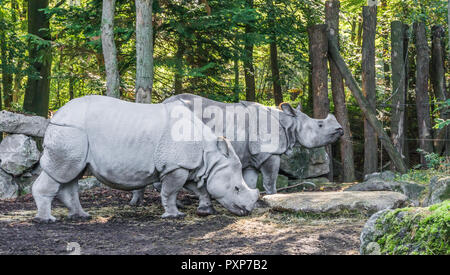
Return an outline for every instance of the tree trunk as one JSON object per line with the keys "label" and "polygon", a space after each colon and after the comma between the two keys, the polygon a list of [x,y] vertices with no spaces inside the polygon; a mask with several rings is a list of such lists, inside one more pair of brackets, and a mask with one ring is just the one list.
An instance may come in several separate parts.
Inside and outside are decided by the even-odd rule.
{"label": "tree trunk", "polygon": [[[246,89],[246,101],[255,101],[255,76],[253,64],[253,41],[249,36],[254,32],[253,27],[250,23],[245,25],[244,58],[243,62],[244,64],[244,70]],[[247,8],[253,8],[253,0],[246,0]]]}
{"label": "tree trunk", "polygon": [[[376,88],[375,53],[375,39],[377,20],[377,6],[363,6],[363,31],[362,54],[362,91],[368,102],[370,107],[375,114],[376,111]],[[364,121],[364,173],[365,175],[373,173],[377,171],[378,163],[378,143],[376,133],[366,118]]]}
{"label": "tree trunk", "polygon": [[51,46],[49,41],[51,40],[49,19],[41,9],[44,9],[48,7],[48,0],[34,0],[32,1],[28,1],[28,33],[38,36],[47,42],[46,44],[37,45],[31,41],[29,44],[29,57],[32,62],[31,66],[40,75],[37,78],[29,77],[27,83],[24,100],[24,108],[26,111],[33,112],[41,116],[47,117],[48,115],[50,81],[52,57]]}
{"label": "tree trunk", "polygon": [[404,24],[399,21],[393,21],[391,24],[391,56],[392,78],[392,92],[391,115],[391,137],[398,152],[403,155],[405,138],[405,115],[406,93],[406,68],[404,52],[405,52],[404,42],[405,32]]}
{"label": "tree trunk", "polygon": [[[3,137],[3,132],[0,132],[0,142],[2,141]],[[2,100],[1,100],[0,101],[0,112],[3,108],[2,107]],[[0,85],[0,100],[1,98],[2,96],[2,90]],[[0,113],[2,113],[1,111]],[[2,76],[3,78],[3,75]]]}
{"label": "tree trunk", "polygon": [[410,97],[408,91],[409,91],[410,77],[410,72],[409,47],[409,24],[403,24],[404,32],[404,39],[403,37],[404,49],[403,55],[405,62],[405,79],[404,77],[405,83],[405,94],[404,117],[404,133],[403,140],[404,138],[403,147],[403,153],[406,163],[408,164],[410,163],[409,152],[409,148],[407,138],[408,140],[408,125],[409,127],[408,120],[408,106],[412,104],[411,100],[407,100],[412,98]]}
{"label": "tree trunk", "polygon": [[183,59],[185,48],[182,36],[179,33],[179,37],[177,43],[177,50],[175,58],[176,58],[175,63],[176,68],[175,75],[175,84],[174,82],[175,90],[175,94],[181,94],[183,89]]}
{"label": "tree trunk", "polygon": [[362,46],[361,41],[362,43],[362,30],[363,32],[362,22],[363,20],[361,16],[359,16],[358,19],[358,26],[357,43],[358,47],[361,47]]}
{"label": "tree trunk", "polygon": [[[431,80],[433,88],[434,94],[437,100],[441,102],[447,100],[447,96],[445,79],[444,56],[444,50],[442,46],[442,41],[441,39],[445,34],[444,28],[439,25],[432,27],[432,50],[431,73]],[[441,154],[444,150],[448,153],[450,149],[450,141],[447,139],[450,139],[450,132],[449,134],[450,127],[447,126],[442,129],[436,130],[434,146],[436,154]],[[440,118],[444,120],[449,119],[450,117],[448,108],[439,110]]]}
{"label": "tree trunk", "polygon": [[[430,111],[430,101],[428,92],[429,70],[429,49],[426,34],[425,23],[421,22],[414,24],[416,51],[417,52],[416,57],[416,105],[418,126],[419,148],[428,153],[432,153],[433,149]],[[420,161],[423,167],[428,167],[423,153],[420,153]]]}
{"label": "tree trunk", "polygon": [[11,106],[12,98],[12,86],[13,76],[11,72],[11,59],[10,52],[8,49],[8,44],[6,40],[6,30],[2,29],[0,32],[0,47],[2,76],[3,95],[4,107],[7,108]]}
{"label": "tree trunk", "polygon": [[239,60],[238,53],[236,50],[233,62],[234,66],[233,68],[234,72],[234,85],[233,90],[234,98],[234,102],[239,102],[239,95],[240,91],[239,84]]}
{"label": "tree trunk", "polygon": [[114,22],[115,0],[103,0],[102,16],[101,29],[102,47],[104,59],[106,75],[106,95],[111,97],[120,98],[120,82],[117,59],[117,52],[115,43],[114,38]]}
{"label": "tree trunk", "polygon": [[[327,24],[322,24],[320,25],[314,25],[308,28],[309,40],[309,52],[311,68],[312,80],[313,102],[313,118],[322,119],[326,118],[330,110],[330,105],[328,97],[328,78],[327,55],[328,48],[327,31]],[[325,147],[330,159],[330,171],[328,175],[329,180],[333,181],[333,170],[331,144]]]}
{"label": "tree trunk", "polygon": [[72,76],[70,76],[69,81],[69,98],[70,100],[74,99],[74,77]]}
{"label": "tree trunk", "polygon": [[[344,134],[340,139],[340,145],[341,161],[343,168],[343,176],[342,180],[345,182],[351,182],[355,180],[354,158],[351,137],[350,125],[348,117],[348,112],[346,107],[344,86],[343,79],[337,67],[331,58],[329,58],[329,63],[333,98],[335,109],[336,118],[343,128],[344,130]],[[329,27],[330,36],[339,47],[339,21],[340,1],[336,0],[326,1],[326,7],[325,11],[326,21]]]}
{"label": "tree trunk", "polygon": [[136,57],[137,61],[136,72],[136,102],[141,103],[151,103],[151,97],[153,82],[153,58],[152,13],[152,0],[136,0]]}
{"label": "tree trunk", "polygon": [[275,13],[273,4],[272,0],[268,0],[267,2],[269,6],[270,11],[269,12],[269,27],[271,32],[270,53],[270,62],[272,75],[273,89],[273,93],[274,97],[275,105],[278,106],[283,102],[283,98],[280,80],[277,52],[277,39],[275,31]]}
{"label": "tree trunk", "polygon": [[384,130],[382,124],[378,120],[375,112],[371,108],[369,103],[365,97],[363,96],[362,92],[355,79],[352,75],[349,69],[340,55],[339,50],[335,42],[331,38],[329,35],[328,44],[328,51],[331,57],[339,69],[344,79],[346,84],[351,91],[357,102],[359,106],[363,112],[366,118],[375,130],[379,138],[389,155],[391,159],[395,164],[396,168],[402,173],[406,173],[407,169],[405,164],[400,154],[396,150],[391,141],[389,137]]}
{"label": "tree trunk", "polygon": [[273,87],[273,91],[275,104],[276,106],[280,105],[283,101],[282,89],[281,88],[279,70],[277,56],[277,47],[276,42],[271,42],[270,45],[270,60],[272,75]]}

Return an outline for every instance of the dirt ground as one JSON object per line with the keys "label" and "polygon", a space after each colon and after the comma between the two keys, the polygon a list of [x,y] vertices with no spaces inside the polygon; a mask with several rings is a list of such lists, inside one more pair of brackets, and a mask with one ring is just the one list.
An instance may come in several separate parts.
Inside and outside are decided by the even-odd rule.
{"label": "dirt ground", "polygon": [[159,218],[163,211],[158,192],[146,191],[145,207],[132,207],[127,204],[131,197],[131,193],[102,188],[96,188],[82,193],[80,199],[84,209],[92,215],[92,220],[74,222],[64,218],[68,211],[55,199],[52,214],[60,220],[53,224],[36,224],[32,222],[36,208],[30,194],[11,201],[0,201],[0,254],[68,254],[68,243],[75,242],[79,244],[82,254],[358,254],[360,233],[365,221],[362,217],[317,218],[303,217],[292,214],[273,212],[263,208],[256,209],[250,217],[236,217],[219,205],[214,205],[219,214],[207,217],[198,217],[195,213],[197,201],[185,193],[180,194],[180,198],[186,206],[182,211],[188,215],[185,219],[169,220]]}

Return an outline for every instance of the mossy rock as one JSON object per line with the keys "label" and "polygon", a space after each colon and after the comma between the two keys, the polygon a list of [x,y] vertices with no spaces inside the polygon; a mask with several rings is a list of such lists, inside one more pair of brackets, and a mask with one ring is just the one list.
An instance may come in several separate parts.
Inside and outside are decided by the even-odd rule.
{"label": "mossy rock", "polygon": [[450,200],[450,177],[440,178],[435,177],[431,179],[430,184],[428,187],[428,193],[424,204],[427,205],[432,205],[446,200]]}
{"label": "mossy rock", "polygon": [[378,254],[399,255],[403,254],[412,255],[417,254],[434,255],[441,254],[446,255],[450,254],[450,199],[443,202],[427,207],[404,208],[392,210],[384,210],[376,213],[369,219],[364,227],[360,239],[361,241],[360,254]]}

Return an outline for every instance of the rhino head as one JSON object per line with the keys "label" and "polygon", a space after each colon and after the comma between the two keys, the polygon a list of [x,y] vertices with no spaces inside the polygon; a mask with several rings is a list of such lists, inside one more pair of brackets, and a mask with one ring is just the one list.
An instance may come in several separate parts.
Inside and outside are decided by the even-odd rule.
{"label": "rhino head", "polygon": [[294,132],[295,137],[298,143],[307,148],[321,147],[337,141],[344,133],[343,129],[336,119],[334,115],[330,114],[324,119],[314,119],[301,112],[300,105],[295,109],[288,103],[282,103],[280,107],[284,114],[287,115],[284,119],[290,120],[293,125],[291,128]]}
{"label": "rhino head", "polygon": [[242,165],[231,144],[228,140],[220,136],[217,140],[217,148],[220,153],[220,155],[214,166],[209,173],[206,184],[207,192],[222,205],[232,213],[240,216],[247,215],[252,211],[259,196],[259,191],[256,189],[250,189],[244,181],[242,173]]}

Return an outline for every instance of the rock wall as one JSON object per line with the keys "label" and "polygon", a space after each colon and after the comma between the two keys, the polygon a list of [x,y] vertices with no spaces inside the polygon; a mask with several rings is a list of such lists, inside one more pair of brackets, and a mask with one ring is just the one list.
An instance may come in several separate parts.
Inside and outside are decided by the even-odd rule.
{"label": "rock wall", "polygon": [[26,193],[30,192],[31,183],[36,179],[40,172],[40,168],[38,162],[41,154],[37,147],[36,142],[31,138],[22,134],[13,134],[5,137],[0,144],[0,199],[12,199],[17,197],[22,192]]}

